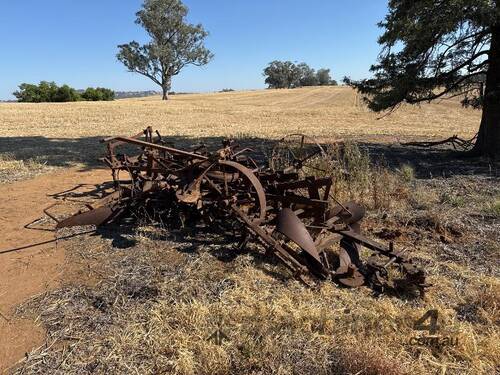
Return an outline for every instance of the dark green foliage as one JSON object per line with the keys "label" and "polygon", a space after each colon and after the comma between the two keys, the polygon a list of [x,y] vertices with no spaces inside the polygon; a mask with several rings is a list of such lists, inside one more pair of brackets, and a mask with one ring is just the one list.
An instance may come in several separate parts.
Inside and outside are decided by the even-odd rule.
{"label": "dark green foliage", "polygon": [[67,85],[63,85],[63,86],[57,88],[53,97],[51,101],[56,102],[72,102],[81,100],[81,99],[80,95],[76,92],[76,90],[72,88]]}
{"label": "dark green foliage", "polygon": [[97,87],[98,88],[94,88],[88,87],[81,95],[84,100],[91,101],[110,101],[114,100],[115,95],[114,91],[109,89]]}
{"label": "dark green foliage", "polygon": [[311,68],[305,63],[297,64],[297,68],[299,69],[300,78],[299,79],[299,85],[302,86],[314,86],[318,85],[318,81],[315,70]]}
{"label": "dark green foliage", "polygon": [[384,47],[377,63],[370,68],[374,77],[356,82],[346,78],[345,82],[355,87],[364,95],[370,109],[377,111],[395,108],[404,102],[414,104],[444,97],[461,96],[463,104],[483,109],[483,116],[475,150],[477,154],[499,155],[500,151],[500,0],[390,0],[389,5],[389,13],[379,25],[384,31],[378,42]]}
{"label": "dark green foliage", "polygon": [[43,81],[38,85],[24,83],[19,86],[19,90],[12,94],[17,98],[19,102],[30,102],[34,103],[45,102],[53,102],[58,88],[54,82],[49,82]]}
{"label": "dark green foliage", "polygon": [[336,84],[336,82],[334,81],[332,81],[332,79],[330,75],[330,69],[319,69],[316,75],[318,84],[321,85],[329,85]]}
{"label": "dark green foliage", "polygon": [[72,88],[66,85],[59,87],[53,82],[42,81],[39,85],[30,84],[24,83],[19,86],[19,90],[12,94],[17,98],[19,102],[30,102],[34,103],[47,102],[69,102],[81,100],[80,95]]}
{"label": "dark green foliage", "polygon": [[[38,86],[38,96],[42,101],[47,102],[54,102],[56,98],[56,96],[58,92],[59,87],[53,82],[42,81]],[[61,94],[61,92],[59,96],[63,96]]]}
{"label": "dark green foliage", "polygon": [[421,0],[417,1],[393,0],[389,4],[389,15],[378,25],[386,30],[378,40],[383,47],[378,63],[371,67],[374,78],[351,83],[363,93],[369,94],[368,104],[371,109],[379,111],[394,107],[403,102],[414,103],[433,100],[449,93],[476,94],[479,86],[472,78],[483,75],[487,69],[487,49],[491,36],[488,26],[495,12],[493,1],[468,0],[448,1]]}
{"label": "dark green foliage", "polygon": [[72,102],[84,100],[96,101],[99,100],[114,100],[114,92],[111,90],[103,88],[89,88],[80,95],[76,90],[68,86],[69,85],[58,86],[53,82],[43,81],[38,85],[24,83],[19,86],[19,90],[14,93],[19,102],[29,102],[33,103],[50,102]]}
{"label": "dark green foliage", "polygon": [[118,46],[119,50],[117,57],[127,68],[131,72],[138,73],[149,78],[163,89],[163,99],[167,99],[171,84],[171,78],[179,73],[185,66],[190,65],[200,66],[205,65],[212,59],[213,55],[209,50],[204,47],[204,40],[208,34],[201,24],[194,25],[187,23],[186,18],[188,11],[187,7],[179,0],[145,0],[141,9],[137,14],[136,23],[144,28],[151,38],[149,43],[142,45],[135,41]]}
{"label": "dark green foliage", "polygon": [[19,86],[19,90],[12,94],[17,98],[19,102],[38,102],[47,101],[42,98],[41,93],[38,86],[31,84],[24,83]]}
{"label": "dark green foliage", "polygon": [[269,88],[291,88],[307,86],[312,86],[330,84],[332,83],[329,73],[330,69],[321,69],[317,72],[305,63],[295,64],[290,61],[280,61],[274,60],[264,70],[263,75],[266,77],[265,82]]}
{"label": "dark green foliage", "polygon": [[300,78],[300,69],[293,63],[289,61],[272,61],[264,70],[263,75],[266,76],[265,83],[271,88],[290,88],[295,87],[298,85]]}

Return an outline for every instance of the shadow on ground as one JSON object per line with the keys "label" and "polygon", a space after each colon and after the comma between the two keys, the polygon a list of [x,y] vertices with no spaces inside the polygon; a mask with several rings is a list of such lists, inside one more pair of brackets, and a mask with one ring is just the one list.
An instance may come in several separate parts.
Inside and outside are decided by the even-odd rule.
{"label": "shadow on ground", "polygon": [[458,175],[481,175],[491,177],[500,177],[500,162],[496,162],[482,158],[473,158],[465,156],[464,154],[449,148],[435,148],[427,149],[411,146],[404,146],[397,143],[393,144],[371,143],[360,142],[359,145],[364,149],[368,150],[372,163],[381,163],[392,170],[396,169],[406,164],[411,165],[415,172],[416,178],[426,179],[436,177],[442,177],[446,178]]}
{"label": "shadow on ground", "polygon": [[[177,252],[191,256],[198,256],[202,253],[207,253],[224,264],[229,264],[241,255],[249,255],[252,260],[253,266],[277,280],[284,281],[291,279],[287,273],[277,271],[285,268],[276,267],[281,263],[274,257],[266,256],[261,247],[254,241],[250,241],[243,247],[239,247],[239,241],[245,233],[243,227],[239,233],[230,233],[216,230],[205,225],[199,224],[198,225],[184,228],[164,230],[160,229],[156,232],[149,231],[146,235],[149,239],[162,242],[174,248]],[[119,223],[99,227],[92,235],[104,239],[111,240],[110,246],[116,250],[132,249],[138,245],[137,235],[140,231],[134,221],[127,217]]]}
{"label": "shadow on ground", "polygon": [[[451,149],[439,148],[428,149],[406,146],[396,143],[391,144],[383,143],[365,142],[361,140],[359,145],[368,151],[373,162],[385,164],[389,169],[396,169],[405,164],[409,164],[414,168],[417,178],[448,177],[456,175],[480,175],[496,177],[500,175],[500,163],[478,158],[465,158],[459,153]],[[105,146],[100,142],[104,136],[86,137],[70,139],[66,138],[32,137],[0,137],[0,154],[7,154],[17,160],[26,160],[32,158],[38,158],[48,166],[63,167],[83,165],[83,170],[104,166],[99,160],[105,153]],[[191,138],[180,136],[174,136],[166,138],[170,146],[186,150],[192,150],[201,143],[205,144],[210,150],[215,150],[221,147],[224,137]],[[237,141],[244,147],[252,148],[258,162],[265,164],[269,156],[275,141],[262,138],[242,138]]]}
{"label": "shadow on ground", "polygon": [[[25,160],[39,158],[48,166],[61,167],[70,167],[76,165],[83,165],[85,170],[105,166],[99,159],[105,155],[105,145],[100,141],[108,136],[102,136],[75,138],[52,138],[39,136],[31,137],[0,137],[0,155],[5,154],[17,160]],[[164,138],[168,146],[174,147],[188,151],[193,150],[202,143],[211,150],[216,150],[222,147],[223,137],[192,138],[180,136]],[[244,147],[251,147],[254,151],[256,155],[264,155],[270,151],[273,143],[269,140],[258,138],[242,138],[240,142]],[[131,150],[130,154],[137,154],[137,148],[131,147],[126,145],[118,147],[117,152],[125,152]]]}

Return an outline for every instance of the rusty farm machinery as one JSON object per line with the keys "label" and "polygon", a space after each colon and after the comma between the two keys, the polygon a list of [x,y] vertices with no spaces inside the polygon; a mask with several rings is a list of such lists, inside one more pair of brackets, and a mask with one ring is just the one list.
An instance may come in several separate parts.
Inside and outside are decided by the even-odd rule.
{"label": "rusty farm machinery", "polygon": [[[304,135],[296,134],[284,138],[274,147],[268,165],[261,165],[252,156],[252,150],[240,147],[235,141],[224,140],[221,148],[210,153],[205,145],[194,146],[190,151],[175,148],[150,127],[133,137],[112,137],[103,140],[108,154],[101,160],[111,168],[114,185],[112,192],[68,218],[58,221],[57,228],[88,225],[99,226],[118,222],[130,212],[139,208],[147,210],[149,217],[161,217],[161,221],[177,220],[186,225],[195,226],[199,223],[231,233],[238,239],[238,248],[243,248],[250,241],[259,243],[269,256],[276,256],[296,278],[309,285],[318,280],[330,280],[338,284],[351,287],[366,285],[380,291],[397,290],[403,286],[422,294],[426,288],[424,271],[412,263],[411,259],[396,250],[391,242],[386,246],[363,236],[360,223],[366,210],[355,202],[340,203],[331,193],[333,178],[315,172],[326,154],[321,145]],[[118,148],[138,150],[135,156],[117,152]]]}

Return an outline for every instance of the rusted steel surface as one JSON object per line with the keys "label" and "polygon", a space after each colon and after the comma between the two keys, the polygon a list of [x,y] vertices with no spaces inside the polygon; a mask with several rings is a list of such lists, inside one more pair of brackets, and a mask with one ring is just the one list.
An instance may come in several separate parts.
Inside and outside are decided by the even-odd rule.
{"label": "rusted steel surface", "polygon": [[[360,223],[366,210],[355,202],[340,203],[329,193],[334,179],[325,175],[317,160],[327,158],[324,148],[306,136],[298,134],[283,138],[275,148],[269,165],[259,165],[251,156],[251,150],[242,148],[233,141],[224,141],[221,149],[211,153],[202,145],[191,151],[177,149],[166,143],[159,133],[148,127],[144,132],[132,137],[114,137],[103,140],[107,148],[107,155],[102,159],[111,169],[116,191],[96,203],[57,224],[58,228],[80,225],[104,225],[110,222],[116,222],[124,215],[140,208],[151,218],[158,218],[164,223],[176,221],[185,226],[206,226],[230,233],[240,241],[240,249],[250,240],[256,241],[266,248],[266,253],[275,256],[300,280],[311,285],[318,279],[326,279],[350,287],[366,285],[380,291],[397,291],[402,285],[422,294],[426,288],[424,271],[413,264],[411,259],[395,251],[392,243],[386,246],[363,236]],[[138,151],[134,156],[119,152],[119,147],[125,145],[135,147]],[[360,255],[360,248],[365,248],[371,255],[364,261]],[[397,279],[389,278],[389,268],[396,269]],[[315,171],[322,171],[320,178]],[[291,146],[292,138],[296,142]]]}

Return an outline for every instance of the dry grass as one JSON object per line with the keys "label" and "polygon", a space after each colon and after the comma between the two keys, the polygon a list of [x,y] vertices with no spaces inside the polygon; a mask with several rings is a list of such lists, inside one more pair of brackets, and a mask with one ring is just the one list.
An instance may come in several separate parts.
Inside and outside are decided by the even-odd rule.
{"label": "dry grass", "polygon": [[[187,235],[180,241],[160,242],[136,233],[137,244],[121,254],[102,244],[98,238],[86,238],[73,246],[85,248],[86,265],[97,267],[94,277],[101,278],[95,287],[74,285],[36,298],[23,308],[37,312],[48,332],[47,346],[33,351],[17,373],[129,373],[226,374],[230,373],[281,374],[404,374],[408,373],[493,374],[500,353],[497,344],[500,338],[497,330],[499,285],[496,280],[456,269],[448,283],[445,277],[434,275],[433,282],[445,282],[444,286],[431,292],[426,301],[407,301],[386,297],[375,298],[365,289],[340,289],[329,283],[324,283],[317,289],[308,289],[286,276],[278,265],[251,254],[241,255],[229,263],[220,259],[230,251],[225,243],[212,240],[209,246],[195,246],[194,253],[178,251],[192,249],[196,239]],[[459,338],[457,347],[432,348],[409,345],[409,337],[420,335],[413,330],[413,322],[431,307],[440,311],[441,334]],[[218,329],[228,337],[220,345],[208,339]]]}
{"label": "dry grass", "polygon": [[49,167],[42,157],[29,158],[24,160],[22,159],[17,159],[13,156],[7,153],[0,154],[0,183],[8,182],[12,182],[33,177],[39,174],[53,170],[54,168],[50,166]]}
{"label": "dry grass", "polygon": [[[469,177],[417,181],[412,168],[406,165],[394,171],[370,163],[365,152],[354,143],[347,143],[341,150],[330,148],[335,164],[350,172],[348,176],[340,175],[336,193],[340,197],[361,199],[371,208],[364,225],[371,237],[394,240],[397,247],[411,244],[411,255],[418,264],[425,265],[432,287],[423,300],[373,295],[369,288],[343,289],[325,281],[316,288],[307,288],[293,279],[280,265],[262,254],[262,249],[253,244],[246,253],[235,253],[231,240],[207,232],[171,231],[149,225],[101,231],[101,235],[76,239],[66,244],[70,263],[77,263],[82,275],[63,288],[34,298],[18,311],[24,315],[35,314],[48,332],[47,345],[33,351],[17,369],[17,374],[52,373],[69,374],[86,373],[267,374],[435,374],[493,374],[498,368],[500,332],[498,328],[500,289],[498,278],[498,221],[485,222],[476,216],[500,190],[494,181]],[[410,338],[426,335],[413,329],[414,322],[431,308],[439,311],[439,336],[457,340],[457,345],[438,347],[411,344]],[[209,338],[217,330],[227,337],[219,344]],[[466,197],[461,205],[443,196]]]}
{"label": "dry grass", "polygon": [[480,112],[461,108],[458,100],[445,100],[439,103],[403,107],[391,115],[378,120],[379,115],[370,112],[361,104],[354,91],[345,87],[319,87],[288,90],[269,90],[242,92],[195,94],[172,96],[168,103],[162,102],[159,97],[120,100],[113,102],[94,102],[31,104],[0,104],[0,137],[31,137],[70,138],[134,134],[147,125],[151,125],[165,135],[188,137],[218,137],[243,133],[263,138],[277,138],[292,132],[299,132],[320,137],[336,138],[341,137],[386,136],[392,139],[396,136],[413,137],[441,137],[455,134],[466,137],[475,134],[478,128]]}

